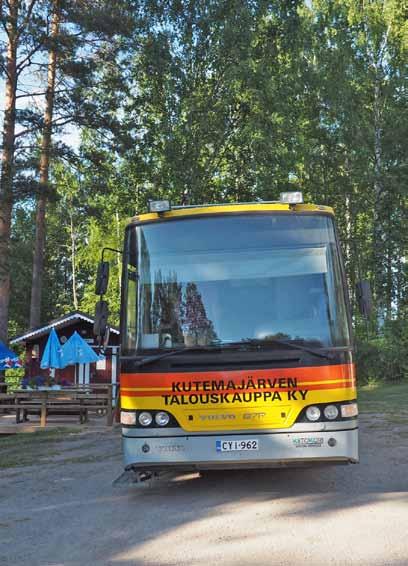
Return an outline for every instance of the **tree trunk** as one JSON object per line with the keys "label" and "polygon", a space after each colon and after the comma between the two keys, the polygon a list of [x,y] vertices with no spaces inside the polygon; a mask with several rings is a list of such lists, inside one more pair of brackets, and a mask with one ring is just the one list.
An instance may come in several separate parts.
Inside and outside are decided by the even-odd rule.
{"label": "tree trunk", "polygon": [[381,125],[382,121],[381,110],[381,92],[380,81],[377,75],[374,86],[374,105],[373,109],[374,113],[374,203],[373,226],[373,253],[375,280],[375,288],[377,304],[384,315],[385,299],[384,263],[385,250],[384,217],[384,188],[382,176],[383,165],[382,136],[382,129]]}
{"label": "tree trunk", "polygon": [[[115,212],[116,228],[116,247],[117,249],[121,249],[121,236],[120,225],[119,212],[117,211]],[[118,283],[119,293],[121,293],[121,259],[119,255],[120,254],[116,254],[116,260],[118,271]]]}
{"label": "tree trunk", "polygon": [[71,249],[71,258],[72,280],[72,289],[74,309],[78,311],[78,302],[76,288],[76,241],[74,228],[73,221],[73,216],[71,211],[70,216],[70,227]]}
{"label": "tree trunk", "polygon": [[15,142],[17,68],[17,51],[18,37],[17,30],[18,8],[18,0],[9,0],[9,21],[7,25],[7,47],[5,91],[5,103],[2,140],[3,148],[1,167],[0,192],[0,341],[7,342],[8,335],[8,318],[10,294],[10,252],[11,220],[13,201],[13,177]]}
{"label": "tree trunk", "polygon": [[386,280],[385,301],[386,317],[390,320],[392,317],[393,295],[394,294],[393,259],[393,243],[390,237],[388,243],[387,249],[386,264]]}
{"label": "tree trunk", "polygon": [[49,189],[48,185],[49,179],[49,170],[51,143],[56,71],[57,65],[57,54],[56,39],[59,33],[60,15],[60,0],[55,0],[51,28],[51,45],[49,54],[48,73],[46,97],[46,103],[44,115],[44,125],[41,149],[40,162],[40,190],[37,201],[36,218],[36,230],[33,265],[30,313],[30,327],[33,328],[41,324],[41,304],[44,260],[46,229],[46,222],[45,218]]}

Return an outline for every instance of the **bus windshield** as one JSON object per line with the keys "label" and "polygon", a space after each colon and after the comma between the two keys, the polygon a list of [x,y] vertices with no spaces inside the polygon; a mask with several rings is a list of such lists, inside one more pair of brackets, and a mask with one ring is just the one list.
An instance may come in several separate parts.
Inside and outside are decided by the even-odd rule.
{"label": "bus windshield", "polygon": [[126,240],[124,274],[123,331],[123,353],[130,354],[145,350],[217,345],[252,340],[274,340],[293,341],[318,347],[348,346],[350,341],[344,290],[333,219],[326,215],[264,213],[254,215],[244,214],[178,219],[128,227]]}

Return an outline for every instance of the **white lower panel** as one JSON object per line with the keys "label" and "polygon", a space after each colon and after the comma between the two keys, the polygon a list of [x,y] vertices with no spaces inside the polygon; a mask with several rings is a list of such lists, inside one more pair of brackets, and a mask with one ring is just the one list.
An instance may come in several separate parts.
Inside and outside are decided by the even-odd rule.
{"label": "white lower panel", "polygon": [[[233,441],[237,439],[237,435],[217,435],[162,437],[123,437],[123,445],[125,466],[146,467],[150,465],[155,467],[182,466],[199,468],[208,466],[221,468],[233,465],[238,468],[241,463],[245,468],[253,462],[255,468],[258,463],[267,464],[271,466],[294,462],[319,461],[358,461],[358,429],[350,430],[310,432],[295,432],[291,433],[248,435],[248,439],[257,440],[259,449],[252,451],[245,450],[239,451],[217,451],[217,441]],[[245,439],[245,435],[239,433],[239,439]]]}

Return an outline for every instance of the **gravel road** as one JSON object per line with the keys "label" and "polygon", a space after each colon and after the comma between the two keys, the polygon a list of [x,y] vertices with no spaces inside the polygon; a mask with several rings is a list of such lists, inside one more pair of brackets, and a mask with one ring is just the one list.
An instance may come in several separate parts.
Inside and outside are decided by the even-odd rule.
{"label": "gravel road", "polygon": [[[157,483],[149,488],[113,488],[110,482],[122,472],[119,433],[89,433],[69,436],[65,441],[42,441],[41,446],[27,445],[25,466],[0,469],[0,564],[37,566],[136,565],[162,566],[179,565],[319,565],[379,565],[406,566],[408,562],[408,421],[381,423],[366,415],[361,422],[361,463],[354,466],[248,472],[222,472],[206,477],[192,474]],[[4,441],[0,438],[0,466]]]}

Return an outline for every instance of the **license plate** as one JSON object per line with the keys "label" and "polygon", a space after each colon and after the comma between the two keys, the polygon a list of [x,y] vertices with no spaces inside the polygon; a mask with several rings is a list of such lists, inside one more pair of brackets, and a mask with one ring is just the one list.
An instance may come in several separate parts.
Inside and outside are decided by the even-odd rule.
{"label": "license plate", "polygon": [[216,440],[216,452],[242,451],[248,451],[259,450],[259,443],[257,439],[241,440],[237,439],[238,440]]}

